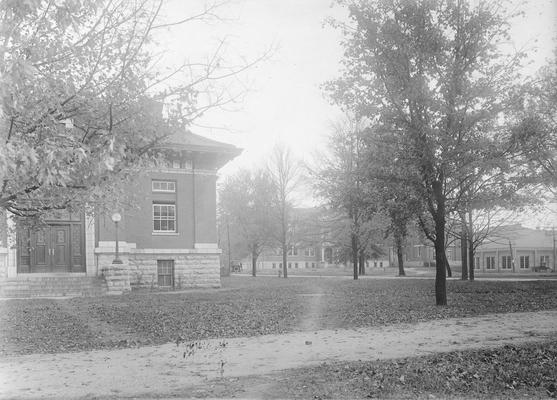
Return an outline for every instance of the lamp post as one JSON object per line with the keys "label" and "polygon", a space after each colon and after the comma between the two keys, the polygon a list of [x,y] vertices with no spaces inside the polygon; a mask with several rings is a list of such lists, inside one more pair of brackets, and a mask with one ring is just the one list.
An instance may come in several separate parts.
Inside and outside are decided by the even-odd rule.
{"label": "lamp post", "polygon": [[111,218],[115,225],[115,257],[112,263],[115,264],[122,264],[122,262],[119,257],[119,251],[118,230],[118,224],[121,220],[121,215],[118,213],[114,213],[111,217]]}

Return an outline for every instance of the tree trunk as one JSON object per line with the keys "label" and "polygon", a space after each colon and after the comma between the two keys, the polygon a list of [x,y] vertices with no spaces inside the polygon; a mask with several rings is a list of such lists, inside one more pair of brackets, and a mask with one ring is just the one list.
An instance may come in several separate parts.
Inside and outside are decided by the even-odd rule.
{"label": "tree trunk", "polygon": [[452,271],[450,267],[450,265],[446,256],[446,252],[444,251],[443,255],[444,259],[444,264],[446,269],[447,277],[452,277]]}
{"label": "tree trunk", "polygon": [[257,261],[258,257],[257,252],[253,251],[252,252],[252,276],[255,277],[256,277],[256,271]]}
{"label": "tree trunk", "polygon": [[365,275],[365,253],[362,251],[360,251],[359,256],[359,275]]}
{"label": "tree trunk", "polygon": [[283,271],[283,277],[286,278],[287,278],[287,247],[285,243],[283,243],[282,246],[282,253]]}
{"label": "tree trunk", "polygon": [[436,305],[447,305],[446,288],[446,273],[445,258],[444,253],[445,249],[444,236],[437,237],[434,244],[436,255],[435,257],[436,261],[436,272],[435,287]]}
{"label": "tree trunk", "polygon": [[436,270],[435,289],[436,305],[447,305],[446,284],[446,274],[445,270],[448,263],[446,263],[445,248],[445,199],[442,190],[442,181],[435,181],[433,184],[433,190],[437,206],[436,210],[432,211],[435,223],[435,243],[434,241],[436,264]]}
{"label": "tree trunk", "polygon": [[405,272],[403,262],[403,242],[400,234],[396,233],[395,234],[395,245],[397,253],[398,267],[398,275],[401,276],[405,276]]}
{"label": "tree trunk", "polygon": [[467,231],[465,226],[463,226],[461,233],[461,279],[463,280],[467,280],[468,278],[468,264],[467,255],[468,251],[467,244]]}
{"label": "tree trunk", "polygon": [[283,267],[283,276],[285,279],[288,277],[287,266],[287,239],[288,223],[287,212],[286,195],[283,193],[281,193],[281,229],[282,227],[281,236],[282,253]]}
{"label": "tree trunk", "polygon": [[468,236],[469,268],[469,280],[472,281],[475,279],[474,274],[475,263],[474,240],[473,241],[474,236],[472,220],[472,211],[470,210],[468,214],[469,221],[468,226]]}
{"label": "tree trunk", "polygon": [[398,273],[399,276],[405,276],[405,272],[403,264],[403,253],[401,248],[397,248],[398,267],[399,272]]}
{"label": "tree trunk", "polygon": [[352,253],[353,271],[353,276],[354,280],[358,280],[358,244],[357,237],[355,233],[351,233],[351,249]]}

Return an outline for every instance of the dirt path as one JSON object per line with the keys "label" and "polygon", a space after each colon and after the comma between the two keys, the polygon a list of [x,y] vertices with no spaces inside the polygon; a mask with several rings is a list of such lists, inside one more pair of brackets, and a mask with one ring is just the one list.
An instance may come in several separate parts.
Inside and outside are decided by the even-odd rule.
{"label": "dirt path", "polygon": [[499,346],[504,344],[540,340],[557,334],[557,310],[533,313],[493,314],[479,317],[439,320],[415,324],[402,324],[371,328],[313,331],[245,338],[221,339],[129,349],[58,354],[41,354],[9,357],[0,362],[0,398],[74,398],[100,396],[117,397],[173,394],[180,393],[187,397],[194,395],[189,389],[200,386],[215,378],[228,378],[232,381],[238,377],[269,374],[281,370],[314,365],[327,361],[373,360],[425,355],[430,353],[474,348]]}

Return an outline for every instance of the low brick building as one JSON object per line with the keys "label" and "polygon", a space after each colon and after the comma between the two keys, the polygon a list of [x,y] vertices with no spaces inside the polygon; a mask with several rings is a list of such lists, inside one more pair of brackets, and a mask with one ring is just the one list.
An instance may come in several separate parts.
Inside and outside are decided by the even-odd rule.
{"label": "low brick building", "polygon": [[475,255],[475,269],[484,272],[543,272],[556,271],[556,235],[554,230],[532,229],[516,224],[497,228],[478,248]]}

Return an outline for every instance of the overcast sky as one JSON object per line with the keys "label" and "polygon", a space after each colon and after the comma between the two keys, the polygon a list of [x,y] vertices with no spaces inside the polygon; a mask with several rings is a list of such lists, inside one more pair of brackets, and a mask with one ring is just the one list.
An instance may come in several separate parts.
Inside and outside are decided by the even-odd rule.
{"label": "overcast sky", "polygon": [[[250,89],[241,103],[234,107],[236,112],[212,111],[198,122],[214,129],[193,127],[194,132],[233,144],[244,149],[242,155],[221,170],[221,175],[230,174],[241,166],[248,167],[264,163],[264,156],[277,141],[287,142],[300,158],[307,159],[325,146],[331,123],[341,117],[341,112],[329,103],[319,86],[339,75],[342,53],[340,32],[323,23],[327,17],[345,18],[346,10],[328,0],[232,0],[217,11],[223,20],[200,24],[192,24],[167,30],[162,43],[177,60],[201,58],[210,54],[221,39],[226,38],[225,56],[231,64],[243,57],[248,60],[255,59],[271,47],[275,49],[269,58],[261,62],[242,75],[241,84]],[[514,20],[512,32],[515,48],[526,46],[535,50],[530,71],[534,71],[552,56],[557,24],[557,0],[527,0],[525,4],[526,17]],[[174,0],[167,4],[167,17],[171,20],[196,11],[206,3],[202,0]]]}

